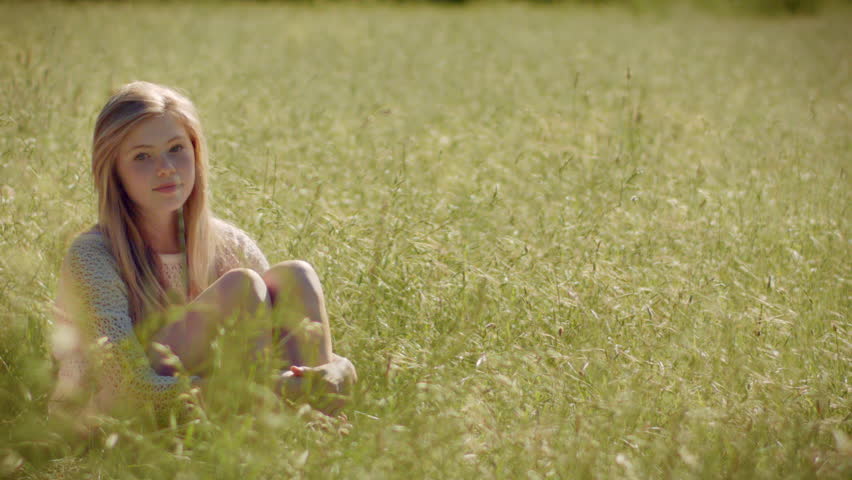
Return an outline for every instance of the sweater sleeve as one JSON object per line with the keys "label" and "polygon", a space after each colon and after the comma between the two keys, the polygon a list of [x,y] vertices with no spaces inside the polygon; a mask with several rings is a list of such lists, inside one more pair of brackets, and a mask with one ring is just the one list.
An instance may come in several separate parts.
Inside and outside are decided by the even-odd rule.
{"label": "sweater sleeve", "polygon": [[158,375],[151,367],[142,345],[135,333],[131,319],[127,289],[126,285],[119,275],[118,268],[102,237],[98,234],[83,234],[75,240],[66,257],[62,272],[63,282],[69,291],[63,313],[79,328],[83,339],[93,343],[91,358],[95,363],[92,373],[99,389],[100,403],[110,404],[119,397],[128,397],[132,400],[152,404],[156,411],[162,411],[177,397],[178,378]]}

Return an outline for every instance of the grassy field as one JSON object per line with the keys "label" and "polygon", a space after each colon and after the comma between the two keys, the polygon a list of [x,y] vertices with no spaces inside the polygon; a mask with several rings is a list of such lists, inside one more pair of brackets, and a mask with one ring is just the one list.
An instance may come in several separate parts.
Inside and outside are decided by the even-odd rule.
{"label": "grassy field", "polygon": [[[852,9],[830,6],[815,16],[735,17],[672,9],[659,15],[586,7],[394,7],[38,5],[0,4],[0,420],[0,477],[23,478],[655,478],[848,478],[852,473],[852,341],[850,319],[850,170],[852,166],[852,44],[848,30]],[[185,89],[201,110],[212,153],[212,202],[218,215],[251,232],[272,262],[299,257],[315,264],[326,290],[337,351],[353,360],[361,376],[345,422],[280,409],[269,390],[243,376],[244,362],[222,350],[222,371],[206,393],[207,408],[192,423],[151,429],[129,419],[109,421],[92,441],[78,441],[45,413],[52,366],[46,346],[58,270],[71,237],[96,221],[88,151],[94,119],[112,88],[138,78]]]}

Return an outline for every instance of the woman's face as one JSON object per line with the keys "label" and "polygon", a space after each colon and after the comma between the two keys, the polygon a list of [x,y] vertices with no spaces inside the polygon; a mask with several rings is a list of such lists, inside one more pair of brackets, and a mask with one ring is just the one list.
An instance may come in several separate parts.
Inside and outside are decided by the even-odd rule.
{"label": "woman's face", "polygon": [[173,115],[167,113],[162,115],[146,119],[136,126],[125,138],[119,147],[119,157],[117,163],[117,172],[125,190],[137,208],[143,216],[155,218],[175,212],[183,206],[193,189],[195,177],[195,155],[192,143],[184,127]]}

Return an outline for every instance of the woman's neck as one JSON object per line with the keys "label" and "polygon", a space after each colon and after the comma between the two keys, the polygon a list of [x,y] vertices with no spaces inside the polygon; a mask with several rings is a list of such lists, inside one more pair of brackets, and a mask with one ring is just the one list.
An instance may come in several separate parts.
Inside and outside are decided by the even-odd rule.
{"label": "woman's neck", "polygon": [[166,254],[181,253],[178,229],[178,212],[173,212],[170,214],[156,217],[152,216],[143,216],[139,225],[141,234],[146,243],[158,254]]}

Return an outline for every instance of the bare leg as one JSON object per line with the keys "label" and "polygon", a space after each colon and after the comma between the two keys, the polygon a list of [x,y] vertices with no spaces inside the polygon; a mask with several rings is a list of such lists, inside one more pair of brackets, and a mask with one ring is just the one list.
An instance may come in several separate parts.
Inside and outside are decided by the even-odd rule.
{"label": "bare leg", "polygon": [[354,367],[349,360],[333,354],[329,322],[324,303],[324,296],[318,276],[310,264],[299,260],[283,262],[275,265],[263,274],[273,306],[273,317],[279,329],[277,333],[282,347],[284,360],[295,368],[283,372],[279,378],[278,391],[286,398],[295,402],[306,401],[319,410],[330,415],[340,410],[345,404],[352,386],[357,379]]}
{"label": "bare leg", "polygon": [[[184,367],[191,373],[198,373],[205,369],[209,361],[210,346],[222,322],[232,316],[247,317],[253,315],[261,305],[269,305],[269,297],[266,285],[260,275],[249,269],[240,268],[228,271],[187,305],[188,311],[182,319],[161,329],[153,336],[152,341],[169,347],[173,353],[177,355]],[[148,356],[153,368],[161,375],[170,375],[174,373],[174,368],[163,363],[165,359],[161,353],[151,350]]]}
{"label": "bare leg", "polygon": [[[271,267],[262,277],[267,289],[273,308],[273,313],[281,329],[277,337],[283,341],[285,359],[290,365],[307,366],[319,366],[332,361],[332,346],[330,330],[321,284],[315,271],[309,263],[298,260],[282,262]],[[310,322],[306,325],[302,322],[306,319]]]}
{"label": "bare leg", "polygon": [[[188,305],[188,312],[178,321],[156,332],[152,341],[169,347],[190,373],[203,374],[211,361],[210,347],[224,320],[236,316],[241,319],[255,317],[259,308],[270,306],[274,330],[255,339],[255,354],[281,354],[285,365],[300,368],[279,373],[276,390],[288,399],[308,401],[315,407],[327,413],[335,412],[343,406],[352,385],[358,379],[354,367],[347,359],[333,354],[329,323],[325,308],[323,292],[317,275],[311,265],[302,261],[289,261],[275,265],[262,275],[247,269],[235,269],[226,273]],[[162,354],[153,350],[150,355],[151,364],[160,375],[174,375],[174,368],[162,362],[167,358]],[[282,351],[264,349],[275,340],[279,340]]]}

